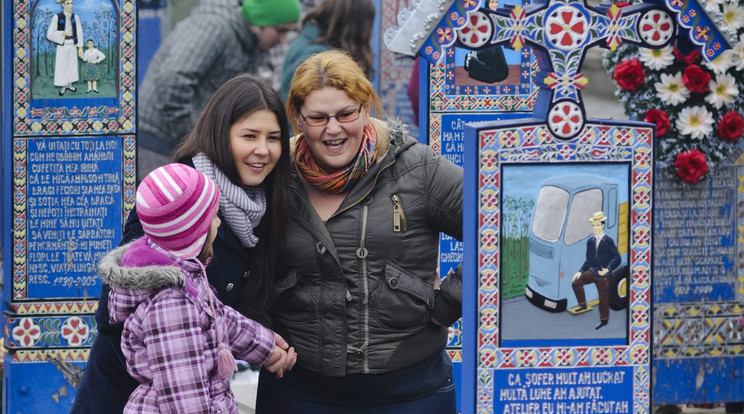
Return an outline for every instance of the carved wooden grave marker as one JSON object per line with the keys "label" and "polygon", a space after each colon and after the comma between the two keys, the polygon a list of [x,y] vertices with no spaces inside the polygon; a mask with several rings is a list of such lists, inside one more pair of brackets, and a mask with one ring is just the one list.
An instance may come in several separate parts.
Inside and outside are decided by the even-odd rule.
{"label": "carved wooden grave marker", "polygon": [[[530,45],[539,65],[533,80],[541,86],[530,119],[470,124],[464,140],[467,193],[465,260],[467,274],[473,276],[464,297],[463,374],[462,412],[650,412],[651,400],[651,228],[653,181],[653,125],[586,119],[580,91],[588,81],[580,71],[587,48],[595,46],[613,48],[624,41],[658,49],[674,40],[679,20],[708,59],[714,58],[728,46],[698,5],[676,2],[666,5],[639,4],[623,8],[607,5],[592,7],[580,1],[547,1],[499,8],[496,12],[477,8],[478,2],[465,0],[423,3],[399,16],[400,30],[386,33],[387,45],[400,53],[421,54],[435,64],[451,56],[451,45],[474,50],[504,44],[517,49]],[[577,243],[584,247],[591,233],[588,218],[600,211],[607,217],[608,234],[615,239],[623,258],[618,273],[612,291],[615,297],[609,324],[601,330],[591,329],[598,320],[596,309],[589,324],[588,314],[559,312],[578,303],[570,287],[571,277],[583,260],[574,258]],[[504,214],[525,208],[531,213],[527,235],[521,234],[523,257],[507,256],[507,245],[512,243]],[[522,298],[505,295],[519,271],[529,273]],[[448,103],[433,89],[430,109],[435,113]],[[540,203],[547,203],[555,213],[540,220]],[[548,238],[545,225],[558,222]],[[495,103],[499,99],[497,88],[489,98]],[[473,107],[466,105],[459,108],[464,114]],[[521,322],[514,323],[515,314],[523,316]],[[570,265],[554,268],[556,261]],[[597,302],[597,291],[589,294]]]}

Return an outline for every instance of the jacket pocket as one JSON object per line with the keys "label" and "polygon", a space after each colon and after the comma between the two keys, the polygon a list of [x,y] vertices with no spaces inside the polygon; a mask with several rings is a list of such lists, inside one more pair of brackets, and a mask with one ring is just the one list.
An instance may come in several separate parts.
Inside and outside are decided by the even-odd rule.
{"label": "jacket pocket", "polygon": [[276,297],[274,308],[275,315],[281,320],[298,322],[307,320],[312,311],[317,308],[317,302],[311,285],[303,285],[299,283],[301,280],[296,270],[292,270],[283,277],[277,284],[275,289]]}
{"label": "jacket pocket", "polygon": [[406,329],[423,326],[429,322],[430,312],[434,305],[434,297],[433,282],[430,284],[421,279],[406,272],[398,266],[389,263],[386,267],[383,281],[379,290],[377,299],[374,307],[379,321],[384,326],[397,329]]}

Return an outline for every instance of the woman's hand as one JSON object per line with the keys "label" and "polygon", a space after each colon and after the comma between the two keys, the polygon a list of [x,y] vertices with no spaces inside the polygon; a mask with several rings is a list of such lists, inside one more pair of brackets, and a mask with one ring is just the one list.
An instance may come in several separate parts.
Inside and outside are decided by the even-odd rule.
{"label": "woman's hand", "polygon": [[296,362],[297,355],[293,347],[290,347],[289,345],[279,334],[275,333],[275,345],[271,355],[268,360],[263,366],[270,372],[275,373],[279,378],[283,377],[284,371],[290,371]]}

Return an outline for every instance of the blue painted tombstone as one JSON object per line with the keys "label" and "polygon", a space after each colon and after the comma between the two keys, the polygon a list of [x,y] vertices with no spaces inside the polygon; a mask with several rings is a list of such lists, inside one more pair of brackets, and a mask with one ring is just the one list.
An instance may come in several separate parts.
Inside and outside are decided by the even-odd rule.
{"label": "blue painted tombstone", "polygon": [[[69,412],[89,348],[97,333],[94,314],[101,285],[95,267],[100,257],[119,242],[125,215],[133,207],[135,182],[135,38],[136,4],[132,0],[77,0],[72,11],[82,31],[66,41],[55,38],[65,27],[60,23],[62,6],[51,0],[17,0],[3,3],[2,109],[3,219],[3,339],[8,352],[4,359],[2,412]],[[87,40],[93,40],[94,45],[106,58],[97,65],[97,91],[89,90],[83,61],[65,63],[58,55],[66,48],[84,51]]]}
{"label": "blue painted tombstone", "polygon": [[[401,15],[399,31],[386,33],[388,46],[403,54],[420,54],[431,60],[430,136],[435,136],[443,123],[437,114],[453,101],[465,102],[452,108],[453,115],[476,120],[473,101],[444,97],[435,86],[451,82],[456,75],[437,76],[437,67],[443,60],[448,68],[453,48],[482,49],[496,45],[533,46],[539,68],[532,71],[540,89],[529,119],[470,124],[464,142],[467,195],[465,269],[476,281],[466,287],[464,302],[464,331],[462,412],[629,412],[647,412],[651,405],[652,380],[651,359],[651,245],[653,129],[649,124],[586,120],[580,91],[587,81],[580,71],[587,48],[598,45],[612,49],[624,41],[658,49],[674,40],[677,22],[708,59],[714,58],[729,46],[724,38],[695,2],[669,2],[665,5],[640,4],[621,9],[607,4],[594,8],[582,2],[560,1],[501,6],[498,11],[476,10],[478,1],[422,3]],[[572,180],[567,171],[583,171],[584,176],[615,177],[621,195],[598,206],[626,229],[615,233],[628,252],[629,279],[621,285],[627,307],[611,319],[621,319],[619,329],[578,333],[575,326],[587,323],[583,316],[533,316],[530,307],[514,299],[509,271],[517,261],[529,269],[529,260],[510,257],[509,214],[541,201],[535,194],[554,175]],[[497,109],[502,97],[500,87],[480,86],[464,90],[486,90],[485,104]],[[582,388],[581,381],[570,378],[584,378],[584,386],[598,381],[595,394]],[[540,245],[522,234],[531,255]],[[530,102],[515,100],[507,93],[506,102]],[[559,226],[561,237],[570,229]],[[524,290],[528,300],[535,291]],[[554,247],[544,253],[558,254]],[[563,220],[573,220],[570,212]],[[570,200],[579,193],[570,193]]]}
{"label": "blue painted tombstone", "polygon": [[[742,327],[736,322],[742,311],[742,277],[741,258],[743,229],[740,224],[742,201],[741,140],[726,142],[717,130],[725,113],[741,116],[744,104],[741,94],[721,105],[710,103],[721,88],[714,87],[724,78],[732,76],[732,87],[741,91],[741,66],[736,63],[744,28],[727,23],[731,10],[741,10],[741,2],[735,0],[706,5],[706,14],[698,14],[690,4],[673,3],[683,18],[679,24],[715,21],[733,40],[734,48],[721,55],[720,60],[711,63],[695,58],[699,51],[685,47],[685,36],[677,42],[678,52],[661,51],[660,55],[676,55],[669,64],[653,65],[645,57],[650,54],[632,47],[623,47],[607,55],[608,71],[615,72],[616,64],[639,58],[645,73],[644,80],[634,92],[618,89],[617,96],[624,105],[628,116],[641,118],[651,107],[669,116],[670,128],[659,127],[657,139],[655,186],[653,270],[654,274],[654,338],[653,357],[655,380],[653,399],[657,404],[730,402],[742,400]],[[662,77],[698,68],[704,73],[711,73],[710,91],[681,89],[680,93],[689,93],[689,98],[679,101],[657,98],[656,85]],[[675,172],[674,163],[691,150],[705,158],[705,167],[711,170],[697,183],[684,182]],[[713,128],[695,139],[679,126],[691,107],[705,108]],[[692,33],[705,36],[706,28],[689,25]]]}
{"label": "blue painted tombstone", "polygon": [[[465,54],[470,50],[460,47],[442,48],[441,59],[431,61],[420,57],[419,88],[420,94],[419,141],[427,144],[444,157],[460,166],[464,166],[465,127],[468,123],[530,117],[538,90],[533,81],[536,73],[537,63],[529,47],[517,51],[505,51],[509,75],[500,81],[487,83],[472,78],[464,69]],[[476,3],[464,8],[453,5],[454,9],[450,10],[450,5],[442,2],[411,1],[409,5],[398,17],[398,26],[389,28],[386,32],[386,43],[390,49],[400,52],[400,47],[408,48],[410,37],[416,36],[415,31],[426,30],[426,25],[419,22],[413,13],[428,16],[431,27],[436,26],[438,17],[451,22],[466,18],[468,11],[476,9]],[[462,389],[463,349],[463,334],[465,330],[461,319],[451,327],[447,348],[454,367],[456,388],[459,396]],[[439,265],[440,276],[445,276],[463,261],[463,243],[441,234],[440,244]],[[462,410],[458,400],[458,412]],[[412,26],[416,30],[407,32]],[[399,47],[395,48],[396,38]]]}

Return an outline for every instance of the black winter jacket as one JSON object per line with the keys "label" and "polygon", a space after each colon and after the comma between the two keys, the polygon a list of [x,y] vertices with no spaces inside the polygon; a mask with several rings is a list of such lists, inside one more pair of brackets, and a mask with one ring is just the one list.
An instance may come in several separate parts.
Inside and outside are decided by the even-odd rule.
{"label": "black winter jacket", "polygon": [[310,204],[304,187],[293,168],[293,191],[287,235],[287,250],[283,255],[283,272],[276,284],[276,300],[273,312],[274,327],[298,352],[298,364],[309,371],[328,376],[343,376],[348,374],[388,372],[412,365],[435,352],[440,352],[446,341],[447,328],[429,322],[435,303],[434,283],[437,265],[439,233],[443,232],[457,239],[462,240],[462,169],[407,135],[401,126],[373,120],[381,149],[390,146],[347,195],[337,211],[324,223]]}

